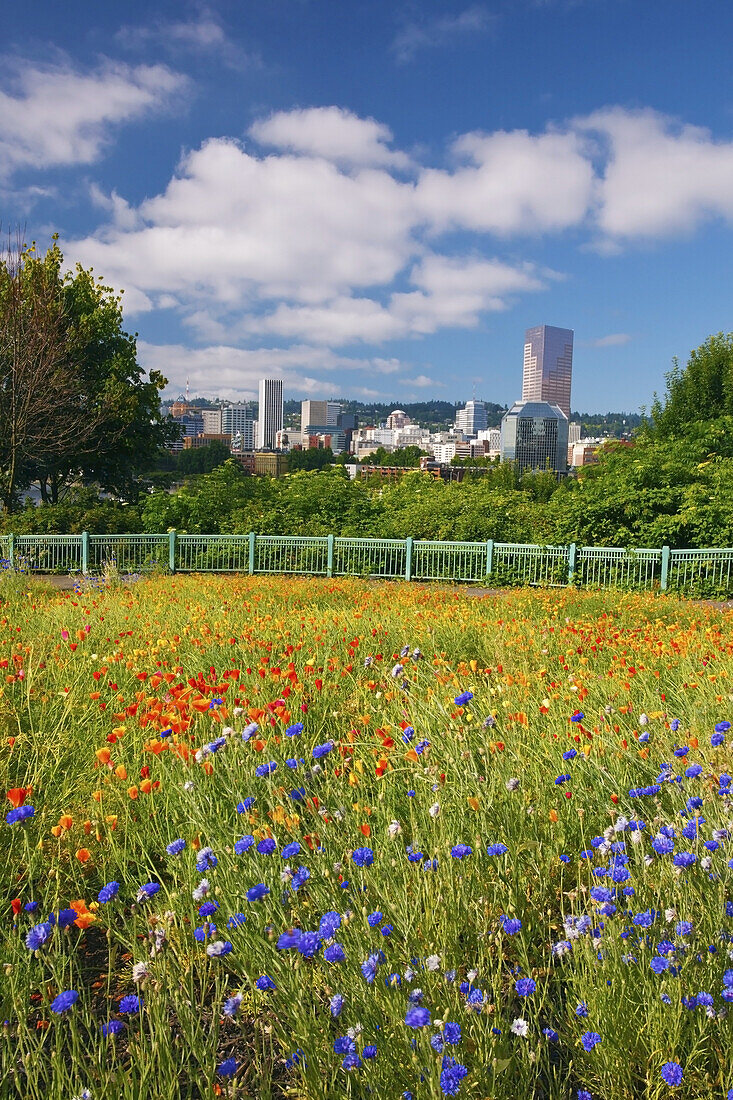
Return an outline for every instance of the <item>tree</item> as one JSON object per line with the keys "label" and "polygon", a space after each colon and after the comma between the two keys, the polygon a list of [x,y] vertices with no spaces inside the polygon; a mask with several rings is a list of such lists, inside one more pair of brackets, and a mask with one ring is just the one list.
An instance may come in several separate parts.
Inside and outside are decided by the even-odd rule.
{"label": "tree", "polygon": [[681,368],[675,359],[673,368],[666,376],[667,391],[663,401],[657,398],[652,409],[651,430],[657,438],[670,438],[678,433],[687,424],[733,415],[733,334],[719,333],[710,337],[698,348],[691,352],[687,367]]}
{"label": "tree", "polygon": [[135,500],[142,485],[141,474],[153,465],[159,449],[172,440],[175,425],[166,424],[160,415],[159,394],[167,381],[155,370],[146,379],[136,359],[136,337],[123,331],[121,297],[78,264],[74,272],[62,273],[63,257],[55,237],[44,257],[37,255],[34,246],[9,246],[0,260],[0,489],[5,510],[16,507],[19,490],[37,480],[44,501],[57,502],[62,492],[74,481],[96,482],[106,491]]}
{"label": "tree", "polygon": [[180,474],[186,475],[208,473],[217,467],[222,465],[231,458],[230,448],[220,440],[213,440],[205,446],[182,450],[177,455],[177,469]]}

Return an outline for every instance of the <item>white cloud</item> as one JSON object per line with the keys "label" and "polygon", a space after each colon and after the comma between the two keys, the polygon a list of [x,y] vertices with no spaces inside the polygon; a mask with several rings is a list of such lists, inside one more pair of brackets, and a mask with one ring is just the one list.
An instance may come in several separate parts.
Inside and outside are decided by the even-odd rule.
{"label": "white cloud", "polygon": [[630,334],[626,333],[614,333],[584,342],[582,346],[602,349],[609,347],[622,346],[630,342],[632,338]]}
{"label": "white cloud", "polygon": [[162,65],[142,65],[135,67],[105,61],[95,70],[84,73],[65,65],[42,66],[26,63],[0,93],[0,176],[7,176],[15,169],[31,166],[36,169],[77,164],[90,164],[98,159],[109,140],[111,126],[131,121],[167,107],[174,93],[182,93],[187,79]]}
{"label": "white cloud", "polygon": [[329,106],[276,112],[265,119],[257,121],[250,128],[249,133],[258,143],[290,151],[323,157],[334,162],[359,166],[392,166],[396,168],[407,168],[411,162],[404,152],[392,151],[387,147],[394,139],[389,127],[372,119],[363,119],[341,107]]}
{"label": "white cloud", "polygon": [[702,221],[717,217],[733,222],[733,141],[716,141],[707,129],[683,124],[651,110],[630,111],[619,108],[607,108],[576,121],[577,130],[595,132],[608,146],[600,151],[606,162],[598,187],[598,225],[603,232],[612,238],[662,237],[693,230]]}
{"label": "white cloud", "polygon": [[453,151],[460,164],[452,171],[427,169],[421,173],[417,186],[416,199],[420,208],[436,229],[464,228],[503,234],[562,230],[582,221],[589,207],[593,191],[593,167],[584,154],[581,138],[572,133],[548,132],[536,135],[520,130],[511,132],[499,131],[492,134],[470,133],[462,136],[453,143]]}
{"label": "white cloud", "polygon": [[445,384],[422,374],[412,378],[403,378],[399,379],[400,384],[420,389],[425,389],[430,388],[434,389],[439,388],[446,388]]}
{"label": "white cloud", "polygon": [[[314,396],[332,397],[339,387],[338,378],[343,371],[363,372],[364,376],[394,372],[381,369],[387,361],[380,359],[343,357],[334,354],[330,349],[306,345],[297,345],[286,348],[266,348],[246,349],[225,345],[213,345],[193,349],[181,344],[158,345],[138,340],[138,357],[145,370],[160,370],[168,380],[167,393],[176,394],[184,391],[188,380],[193,393],[210,398],[218,396],[232,400],[257,399],[259,379],[263,377],[281,377],[289,393],[304,393]],[[390,360],[396,372],[405,368],[398,360]],[[363,391],[364,395],[379,396],[378,391]],[[348,392],[358,392],[350,382]]]}
{"label": "white cloud", "polygon": [[456,38],[481,34],[492,28],[496,19],[483,4],[475,4],[454,15],[448,15],[408,22],[396,35],[391,45],[392,50],[399,62],[410,62],[420,50],[446,45]]}
{"label": "white cloud", "polygon": [[217,14],[204,7],[195,18],[170,21],[154,20],[146,24],[123,26],[114,37],[122,47],[132,51],[140,51],[153,47],[173,55],[188,54],[215,55],[217,64],[240,70],[262,67],[262,61],[258,54],[247,50],[228,35]]}

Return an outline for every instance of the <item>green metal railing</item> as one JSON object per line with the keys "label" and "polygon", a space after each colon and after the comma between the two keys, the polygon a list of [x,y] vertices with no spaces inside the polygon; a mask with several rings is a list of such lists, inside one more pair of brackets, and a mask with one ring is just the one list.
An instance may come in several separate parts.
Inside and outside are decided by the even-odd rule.
{"label": "green metal railing", "polygon": [[0,560],[28,572],[99,574],[112,567],[124,574],[159,570],[173,572],[232,572],[254,574],[282,573],[434,581],[550,586],[571,584],[584,587],[671,591],[692,596],[719,597],[733,595],[733,548],[672,550],[668,547],[631,549],[569,545],[549,546],[495,542],[451,542],[434,540],[258,535],[188,535],[170,531],[164,534],[136,535],[0,535]]}

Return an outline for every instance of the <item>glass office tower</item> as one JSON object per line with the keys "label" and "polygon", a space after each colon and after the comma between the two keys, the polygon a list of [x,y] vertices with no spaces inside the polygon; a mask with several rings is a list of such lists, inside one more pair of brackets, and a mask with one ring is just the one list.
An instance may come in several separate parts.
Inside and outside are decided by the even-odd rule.
{"label": "glass office tower", "polygon": [[544,325],[528,329],[525,334],[522,401],[545,402],[560,407],[569,421],[570,411],[574,330]]}

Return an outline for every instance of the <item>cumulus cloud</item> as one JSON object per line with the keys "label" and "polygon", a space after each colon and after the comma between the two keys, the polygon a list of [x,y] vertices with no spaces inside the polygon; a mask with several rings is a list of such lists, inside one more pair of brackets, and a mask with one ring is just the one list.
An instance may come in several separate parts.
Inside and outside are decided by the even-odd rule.
{"label": "cumulus cloud", "polygon": [[175,55],[183,53],[190,54],[215,55],[216,61],[234,69],[259,68],[262,63],[259,55],[243,48],[228,35],[217,14],[208,8],[202,8],[194,18],[168,21],[155,19],[146,24],[123,26],[115,36],[120,45],[129,50],[138,51],[153,47]]}
{"label": "cumulus cloud", "polygon": [[[258,381],[263,377],[282,378],[289,393],[302,393],[312,396],[331,397],[338,385],[334,377],[344,371],[358,371],[368,375],[372,373],[394,373],[382,369],[386,361],[381,359],[343,357],[335,354],[328,348],[305,345],[287,347],[246,349],[224,344],[193,348],[180,344],[159,345],[140,340],[137,345],[139,360],[146,370],[160,370],[168,380],[167,392],[174,394],[184,391],[188,379],[192,390],[202,396],[212,398],[217,396],[231,400],[257,399]],[[391,360],[396,372],[404,368],[399,360]],[[378,396],[377,391],[367,391],[372,396]],[[349,392],[357,391],[349,384]]]}
{"label": "cumulus cloud", "polygon": [[651,110],[630,111],[619,108],[608,108],[576,121],[578,130],[593,132],[606,148],[600,151],[604,163],[598,185],[598,226],[611,238],[661,237],[692,230],[703,221],[716,217],[733,221],[733,142],[715,140],[707,129],[683,124]]}
{"label": "cumulus cloud", "polygon": [[410,166],[409,158],[405,153],[388,149],[393,137],[389,127],[372,119],[363,119],[349,111],[335,106],[278,111],[268,117],[253,124],[248,133],[259,143],[280,149],[317,156],[339,163],[363,166],[388,166],[403,168]]}
{"label": "cumulus cloud", "polygon": [[136,67],[106,61],[90,72],[80,72],[65,64],[42,66],[26,63],[7,79],[5,89],[0,91],[0,176],[7,176],[15,169],[29,167],[36,169],[92,163],[98,159],[110,138],[110,127],[138,119],[152,112],[167,108],[174,93],[182,93],[187,79],[163,65],[141,65]]}
{"label": "cumulus cloud", "polygon": [[421,50],[439,47],[450,43],[458,38],[483,33],[492,28],[496,19],[483,4],[475,4],[453,15],[448,15],[407,22],[396,35],[391,45],[391,49],[398,61],[403,63],[411,61]]}
{"label": "cumulus cloud", "polygon": [[416,190],[416,202],[435,229],[463,228],[500,234],[558,231],[583,221],[591,202],[594,182],[592,165],[585,155],[581,139],[574,133],[548,132],[536,135],[520,130],[511,132],[499,131],[492,134],[470,133],[459,137],[452,146],[457,165],[453,170],[427,169],[421,173]]}

